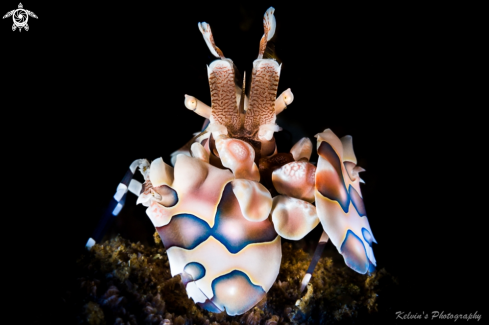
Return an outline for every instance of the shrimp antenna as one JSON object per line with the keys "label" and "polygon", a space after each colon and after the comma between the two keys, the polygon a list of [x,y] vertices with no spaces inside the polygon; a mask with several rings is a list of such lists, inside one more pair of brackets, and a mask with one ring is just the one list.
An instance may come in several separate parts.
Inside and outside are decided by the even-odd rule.
{"label": "shrimp antenna", "polygon": [[258,59],[262,59],[266,49],[268,40],[271,40],[274,35],[276,27],[276,22],[275,18],[273,14],[275,9],[271,6],[266,12],[264,15],[263,19],[264,29],[264,34],[261,39],[260,43]]}
{"label": "shrimp antenna", "polygon": [[223,52],[216,46],[213,37],[211,29],[209,24],[205,22],[202,22],[197,24],[209,49],[214,56],[223,59],[225,59]]}
{"label": "shrimp antenna", "polygon": [[239,105],[239,110],[238,108],[239,114],[245,114],[244,104],[245,100],[245,96],[246,78],[246,71],[244,71],[243,83],[242,88],[242,92]]}

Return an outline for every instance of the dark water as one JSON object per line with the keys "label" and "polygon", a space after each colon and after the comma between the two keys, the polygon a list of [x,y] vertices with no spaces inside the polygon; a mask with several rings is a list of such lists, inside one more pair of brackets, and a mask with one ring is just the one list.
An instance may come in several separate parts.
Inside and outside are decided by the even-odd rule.
{"label": "dark water", "polygon": [[[465,83],[475,78],[460,75],[468,63],[477,63],[471,37],[478,30],[476,18],[464,24],[462,9],[417,7],[399,5],[338,8],[334,6],[290,5],[268,2],[255,4],[176,3],[174,7],[144,3],[128,5],[115,3],[53,6],[38,3],[23,4],[40,18],[29,18],[30,31],[12,32],[9,19],[2,20],[1,34],[5,86],[2,91],[4,174],[8,196],[4,205],[15,209],[5,213],[3,245],[10,270],[16,280],[5,280],[15,286],[17,307],[28,305],[34,312],[26,317],[38,323],[63,323],[63,302],[61,298],[65,282],[71,279],[75,262],[130,163],[136,158],[165,159],[199,130],[203,120],[183,107],[183,94],[190,94],[210,104],[205,65],[213,60],[196,26],[201,20],[211,24],[217,46],[249,76],[262,34],[262,14],[273,4],[277,23],[275,45],[277,57],[283,64],[278,93],[290,87],[295,95],[294,103],[280,115],[277,123],[286,129],[277,135],[279,149],[285,151],[303,135],[311,137],[329,127],[339,136],[351,134],[359,164],[367,170],[362,176],[366,182],[362,189],[371,228],[379,244],[373,247],[379,265],[398,278],[399,285],[379,294],[380,317],[391,323],[406,324],[414,321],[396,318],[396,312],[417,314],[439,312],[464,314],[476,312],[487,318],[485,304],[477,297],[482,292],[485,250],[482,221],[485,217],[484,190],[479,189],[485,182],[484,160],[479,154],[485,136],[480,125],[480,112],[471,111],[473,95],[464,96]],[[130,198],[110,233],[118,232],[130,240],[151,241],[152,227],[141,206],[135,207],[135,198]],[[311,252],[316,233],[299,245]],[[1,5],[5,13],[18,5]],[[331,244],[324,254],[335,254]]]}

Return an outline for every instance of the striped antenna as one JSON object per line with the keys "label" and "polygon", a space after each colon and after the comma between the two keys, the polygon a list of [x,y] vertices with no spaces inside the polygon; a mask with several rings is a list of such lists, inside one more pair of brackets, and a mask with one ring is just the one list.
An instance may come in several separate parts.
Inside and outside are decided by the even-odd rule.
{"label": "striped antenna", "polygon": [[88,240],[86,244],[86,248],[89,249],[96,243],[101,241],[103,237],[114,221],[124,206],[128,191],[138,196],[139,196],[142,190],[142,184],[133,178],[137,167],[144,168],[145,166],[149,167],[149,162],[145,159],[138,159],[131,164],[118,186],[115,194],[109,204],[109,205],[90,238]]}
{"label": "striped antenna", "polygon": [[301,284],[300,293],[302,293],[306,287],[310,280],[316,266],[321,256],[325,246],[329,239],[328,235],[323,230],[323,232],[320,238],[312,259],[308,269],[303,279]]}

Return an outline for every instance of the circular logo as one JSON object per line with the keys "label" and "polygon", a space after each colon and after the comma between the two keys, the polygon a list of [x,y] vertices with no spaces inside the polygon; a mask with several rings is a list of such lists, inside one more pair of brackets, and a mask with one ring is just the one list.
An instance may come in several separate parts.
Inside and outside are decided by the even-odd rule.
{"label": "circular logo", "polygon": [[17,27],[22,27],[26,25],[28,20],[28,15],[26,11],[22,9],[18,9],[12,14],[14,23]]}

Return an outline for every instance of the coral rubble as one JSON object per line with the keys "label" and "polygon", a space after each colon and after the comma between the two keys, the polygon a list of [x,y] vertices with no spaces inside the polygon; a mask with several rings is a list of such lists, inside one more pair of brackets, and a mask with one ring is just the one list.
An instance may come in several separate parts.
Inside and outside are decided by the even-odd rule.
{"label": "coral rubble", "polygon": [[171,277],[166,251],[156,232],[154,245],[149,246],[131,242],[119,236],[103,243],[95,245],[78,259],[78,274],[70,289],[69,302],[77,323],[94,325],[125,324],[129,325],[140,324],[168,325],[199,324],[224,324],[228,325],[247,324],[251,325],[310,324],[330,324],[356,319],[361,315],[368,315],[377,312],[377,294],[380,278],[389,278],[387,271],[380,269],[369,276],[356,273],[344,265],[335,265],[330,257],[322,257],[306,290],[301,294],[299,290],[302,278],[310,262],[311,256],[299,249],[294,249],[289,241],[282,244],[283,256],[280,272],[275,283],[265,298],[245,314],[237,316],[229,316],[224,313],[216,314],[208,312],[195,305],[192,300],[188,298],[179,276]]}

